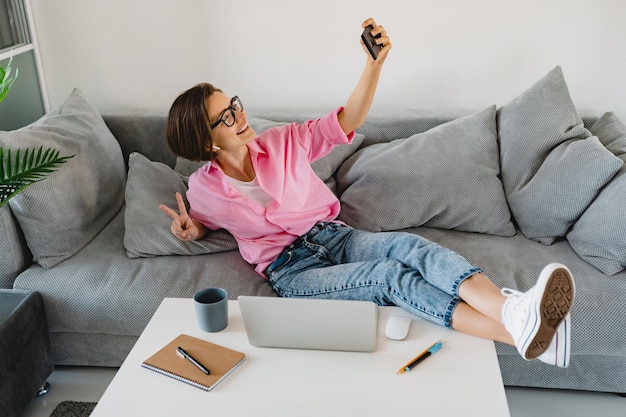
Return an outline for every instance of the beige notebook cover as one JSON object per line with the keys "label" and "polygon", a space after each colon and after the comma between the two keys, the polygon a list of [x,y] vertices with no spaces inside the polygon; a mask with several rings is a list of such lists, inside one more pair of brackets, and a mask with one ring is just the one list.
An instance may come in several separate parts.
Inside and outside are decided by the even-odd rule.
{"label": "beige notebook cover", "polygon": [[[157,352],[142,363],[143,367],[171,377],[207,391],[211,390],[245,360],[245,354],[210,342],[187,335],[181,334]],[[211,372],[208,376],[189,360],[178,355],[176,350],[180,346],[191,356]]]}

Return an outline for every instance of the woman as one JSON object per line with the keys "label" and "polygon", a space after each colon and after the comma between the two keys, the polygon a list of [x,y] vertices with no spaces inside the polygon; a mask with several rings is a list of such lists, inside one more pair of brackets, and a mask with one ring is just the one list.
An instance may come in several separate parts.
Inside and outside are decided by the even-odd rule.
{"label": "woman", "polygon": [[497,288],[481,271],[459,255],[417,235],[397,232],[371,233],[354,229],[336,220],[340,209],[339,201],[309,167],[311,163],[329,153],[335,145],[350,143],[356,129],[364,123],[372,102],[382,68],[392,46],[385,29],[368,18],[361,27],[373,26],[372,35],[381,35],[376,41],[382,48],[376,61],[367,52],[367,61],[360,80],[345,105],[319,119],[267,130],[259,136],[249,127],[240,98],[229,98],[211,84],[200,84],[181,94],[170,108],[167,131],[168,143],[173,152],[188,159],[209,162],[190,176],[187,197],[191,206],[188,214],[181,196],[177,194],[178,212],[162,205],[161,209],[172,218],[171,232],[184,242],[201,238],[210,230],[225,228],[236,238],[242,257],[267,279],[280,296],[371,300],[380,305],[397,305],[416,315],[462,332],[514,345],[525,360],[537,359],[562,367],[569,363],[569,314],[574,296],[574,281],[565,265],[551,264],[544,268],[535,286],[525,293]]}

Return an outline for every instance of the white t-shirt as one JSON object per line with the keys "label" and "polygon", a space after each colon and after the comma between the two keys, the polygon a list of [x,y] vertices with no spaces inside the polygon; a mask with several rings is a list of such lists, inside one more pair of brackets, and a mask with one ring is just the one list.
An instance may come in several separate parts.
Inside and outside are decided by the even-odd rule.
{"label": "white t-shirt", "polygon": [[250,198],[253,201],[265,208],[273,201],[273,198],[263,190],[260,186],[257,178],[255,177],[252,181],[248,182],[241,181],[227,176],[228,181],[233,185],[242,196]]}

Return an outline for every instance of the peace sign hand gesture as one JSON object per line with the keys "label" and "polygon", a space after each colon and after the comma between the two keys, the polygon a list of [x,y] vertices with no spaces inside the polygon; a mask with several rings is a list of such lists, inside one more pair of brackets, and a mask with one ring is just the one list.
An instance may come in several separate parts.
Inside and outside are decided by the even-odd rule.
{"label": "peace sign hand gesture", "polygon": [[179,240],[187,242],[192,240],[196,240],[202,238],[206,234],[207,230],[200,222],[193,220],[188,215],[186,207],[181,194],[177,191],[176,197],[179,213],[162,204],[158,206],[165,214],[172,218],[171,231]]}

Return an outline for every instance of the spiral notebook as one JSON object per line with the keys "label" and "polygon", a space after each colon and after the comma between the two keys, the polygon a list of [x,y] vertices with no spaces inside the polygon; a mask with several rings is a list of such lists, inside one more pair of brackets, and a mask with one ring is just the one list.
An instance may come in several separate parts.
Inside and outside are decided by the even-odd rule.
{"label": "spiral notebook", "polygon": [[[245,360],[245,354],[207,341],[184,334],[181,334],[142,363],[143,367],[197,387],[209,392],[225,378]],[[191,361],[180,356],[177,352],[177,347],[181,347],[192,357],[211,372],[207,376]]]}

